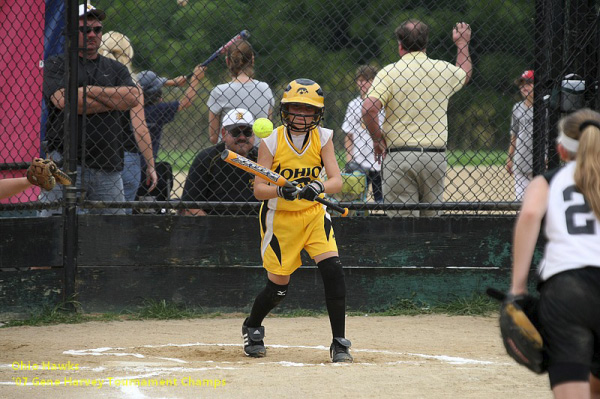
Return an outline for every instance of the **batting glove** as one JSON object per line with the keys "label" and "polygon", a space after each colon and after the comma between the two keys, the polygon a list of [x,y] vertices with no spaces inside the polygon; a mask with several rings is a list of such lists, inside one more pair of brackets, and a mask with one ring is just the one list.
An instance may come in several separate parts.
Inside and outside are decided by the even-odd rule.
{"label": "batting glove", "polygon": [[304,186],[298,194],[298,199],[305,199],[310,201],[314,201],[317,196],[325,191],[324,185],[321,181],[317,180],[313,180],[310,184]]}
{"label": "batting glove", "polygon": [[295,186],[293,187],[285,187],[278,186],[276,190],[277,192],[278,197],[284,198],[285,200],[292,201],[296,199],[298,190]]}

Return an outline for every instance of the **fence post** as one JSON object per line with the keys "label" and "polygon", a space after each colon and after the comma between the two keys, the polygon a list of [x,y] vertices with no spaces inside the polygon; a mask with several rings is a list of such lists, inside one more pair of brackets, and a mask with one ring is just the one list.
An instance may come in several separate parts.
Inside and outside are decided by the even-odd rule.
{"label": "fence post", "polygon": [[[77,165],[78,139],[77,129],[78,117],[77,111],[78,83],[78,67],[79,37],[78,28],[79,22],[77,0],[66,0],[66,55],[65,70],[67,81],[65,96],[65,130],[63,155],[65,168],[71,176],[76,177]],[[75,295],[75,280],[77,265],[78,237],[77,202],[77,185],[64,186],[63,221],[63,255],[64,283],[63,300],[68,301],[73,299]],[[73,306],[68,305],[70,310],[75,310]]]}

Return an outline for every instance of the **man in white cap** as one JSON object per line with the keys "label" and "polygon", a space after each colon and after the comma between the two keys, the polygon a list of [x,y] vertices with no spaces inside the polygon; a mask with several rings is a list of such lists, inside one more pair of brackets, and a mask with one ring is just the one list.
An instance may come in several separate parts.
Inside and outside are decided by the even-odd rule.
{"label": "man in white cap", "polygon": [[[221,131],[222,141],[216,145],[201,151],[196,157],[190,169],[184,188],[182,197],[182,201],[239,202],[257,202],[253,193],[254,176],[223,161],[220,156],[226,148],[254,161],[257,161],[257,150],[254,146],[254,136],[252,130],[254,118],[248,110],[240,108],[236,108],[229,111],[224,117]],[[181,212],[182,215],[226,215],[257,214],[257,210],[248,211],[231,209],[187,209]]]}
{"label": "man in white cap", "polygon": [[[79,16],[78,99],[78,150],[77,187],[86,193],[86,200],[124,202],[123,183],[121,176],[124,159],[123,138],[131,134],[129,110],[139,104],[141,92],[134,83],[126,66],[117,61],[101,56],[98,52],[101,43],[103,26],[101,21],[106,17],[104,12],[89,4],[79,5]],[[49,58],[44,64],[43,96],[48,106],[48,117],[46,129],[47,153],[54,161],[61,164],[64,153],[64,124],[66,77],[65,68],[66,60],[63,54]],[[56,188],[51,191],[40,195],[40,202],[52,202],[62,200],[62,189]],[[124,214],[126,209],[96,209],[89,213],[103,213]],[[153,182],[157,182],[152,158],[152,165],[147,168]],[[43,210],[41,216],[48,216],[57,211]],[[85,163],[85,170],[80,166]]]}

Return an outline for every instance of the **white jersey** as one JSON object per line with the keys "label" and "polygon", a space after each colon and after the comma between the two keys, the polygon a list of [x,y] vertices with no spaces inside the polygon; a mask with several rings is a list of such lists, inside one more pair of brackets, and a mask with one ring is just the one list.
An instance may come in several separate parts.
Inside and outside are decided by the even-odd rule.
{"label": "white jersey", "polygon": [[564,271],[591,266],[600,267],[600,223],[591,210],[582,194],[577,191],[574,181],[575,161],[569,163],[559,170],[550,178],[549,185],[548,206],[545,218],[544,232],[548,241],[546,245],[543,258],[537,270],[543,282],[554,275]]}
{"label": "white jersey", "polygon": [[[373,146],[373,141],[364,123],[362,116],[362,106],[364,101],[361,97],[357,97],[350,102],[347,108],[344,120],[341,129],[347,134],[353,134],[353,151],[352,156],[354,161],[359,164],[366,170],[377,171],[381,171],[381,164],[375,161]],[[379,125],[381,126],[385,117],[383,109],[379,114]]]}

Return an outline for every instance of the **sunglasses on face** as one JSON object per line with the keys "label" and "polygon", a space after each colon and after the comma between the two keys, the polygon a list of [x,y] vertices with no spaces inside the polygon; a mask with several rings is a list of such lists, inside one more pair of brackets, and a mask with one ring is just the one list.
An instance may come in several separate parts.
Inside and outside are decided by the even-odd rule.
{"label": "sunglasses on face", "polygon": [[228,130],[229,134],[234,138],[236,138],[242,134],[247,137],[251,137],[253,134],[252,128],[248,127],[237,127],[230,130]]}
{"label": "sunglasses on face", "polygon": [[89,27],[91,26],[79,26],[79,31],[84,34],[88,34],[93,31],[94,34],[100,34],[102,31],[103,27],[101,26]]}

